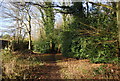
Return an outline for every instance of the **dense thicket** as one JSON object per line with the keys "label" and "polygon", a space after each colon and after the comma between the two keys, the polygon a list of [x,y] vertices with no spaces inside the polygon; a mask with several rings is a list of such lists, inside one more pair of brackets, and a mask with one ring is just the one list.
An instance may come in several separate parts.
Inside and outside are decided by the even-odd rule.
{"label": "dense thicket", "polygon": [[29,49],[28,48],[28,46],[29,42],[27,41],[22,41],[20,40],[19,42],[15,40],[13,41],[12,42],[12,47],[11,47],[13,51],[21,51]]}
{"label": "dense thicket", "polygon": [[62,35],[62,54],[67,57],[81,58],[82,59],[87,58],[91,59],[92,62],[97,62],[95,63],[102,62],[106,63],[109,62],[118,61],[117,54],[118,53],[117,50],[118,46],[117,45],[117,28],[115,19],[115,15],[109,10],[105,8],[103,8],[96,6],[92,6],[91,9],[92,9],[91,12],[88,8],[87,14],[85,8],[83,7],[83,3],[79,2],[80,3],[76,2],[78,3],[73,3],[75,4],[71,7],[77,12],[72,13],[73,17],[72,23],[69,26],[69,30],[64,31]]}

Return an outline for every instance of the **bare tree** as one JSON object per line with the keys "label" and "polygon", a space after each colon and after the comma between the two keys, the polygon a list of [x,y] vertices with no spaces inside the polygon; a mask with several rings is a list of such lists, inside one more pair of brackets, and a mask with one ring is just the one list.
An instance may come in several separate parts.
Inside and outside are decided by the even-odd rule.
{"label": "bare tree", "polygon": [[19,41],[22,34],[22,30],[24,30],[24,29],[21,23],[22,15],[17,7],[16,9],[15,6],[9,3],[8,2],[7,7],[5,4],[5,7],[2,7],[5,9],[3,13],[5,13],[1,16],[5,19],[8,19],[9,24],[11,21],[12,26],[7,26],[10,28],[8,29],[12,29],[16,30],[16,33],[18,41]]}
{"label": "bare tree", "polygon": [[30,6],[26,4],[27,5],[21,5],[24,3],[18,3],[20,4],[16,3],[10,3],[10,5],[9,3],[10,7],[6,9],[10,10],[3,13],[5,14],[4,17],[5,18],[12,18],[12,20],[16,22],[15,25],[17,25],[13,27],[16,27],[17,37],[19,43],[20,38],[24,32],[24,34],[22,40],[24,40],[24,38],[27,32],[29,40],[29,44],[28,49],[30,49],[31,51],[32,41],[31,33],[32,29],[31,31],[32,25],[31,24],[32,18],[31,9],[30,11],[31,7],[32,6]]}

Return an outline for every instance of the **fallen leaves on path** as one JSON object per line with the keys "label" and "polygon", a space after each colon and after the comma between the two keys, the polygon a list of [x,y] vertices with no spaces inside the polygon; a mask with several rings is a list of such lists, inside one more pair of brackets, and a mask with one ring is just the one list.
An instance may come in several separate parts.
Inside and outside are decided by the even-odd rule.
{"label": "fallen leaves on path", "polygon": [[[108,66],[104,68],[106,69],[110,69],[110,71],[112,74],[115,70],[115,73],[118,72],[117,75],[120,71],[119,69],[115,69],[118,67],[111,65],[113,64],[99,64],[89,63],[91,62],[87,59],[75,60],[77,59],[71,58],[66,58],[62,57],[62,54],[40,54],[42,55],[37,54],[33,54],[27,55],[28,54],[24,55],[19,55],[19,59],[22,60],[19,62],[23,62],[22,67],[20,64],[16,64],[19,65],[19,68],[20,69],[14,68],[14,69],[22,71],[23,72],[19,72],[21,73],[21,76],[18,76],[24,79],[105,79],[104,75],[96,75],[95,77],[93,70],[97,69],[98,68],[102,65],[106,65]],[[35,62],[33,63],[38,63],[36,64],[28,64],[26,63],[32,60]],[[25,68],[22,70],[20,68]],[[118,76],[115,75],[115,77],[119,77]],[[110,78],[109,76],[108,78]],[[30,62],[31,63],[33,62]]]}

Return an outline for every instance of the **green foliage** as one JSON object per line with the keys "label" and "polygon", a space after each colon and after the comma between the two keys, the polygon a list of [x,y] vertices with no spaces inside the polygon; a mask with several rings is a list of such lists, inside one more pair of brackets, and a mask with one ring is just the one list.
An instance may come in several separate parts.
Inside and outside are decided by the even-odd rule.
{"label": "green foliage", "polygon": [[[64,35],[62,38],[63,38],[62,47],[62,52],[64,56],[69,57],[81,58],[83,59],[88,58],[92,60],[90,61],[96,63],[100,63],[103,62],[101,63],[113,62],[111,61],[112,59],[110,58],[115,58],[116,56],[116,52],[117,46],[116,48],[116,43],[101,43],[99,42],[107,40],[105,38],[97,37],[79,37],[81,36],[75,37],[73,33],[68,32],[64,32],[63,36]],[[101,44],[98,44],[99,43]]]}
{"label": "green foliage", "polygon": [[99,75],[100,74],[104,75],[106,73],[106,69],[107,65],[101,65],[100,67],[93,69],[94,76],[95,75]]}
{"label": "green foliage", "polygon": [[[39,9],[42,14],[41,13],[42,16],[44,28],[46,35],[44,38],[40,38],[39,40],[34,42],[34,51],[36,51],[42,53],[52,53],[57,51],[57,48],[59,35],[58,38],[56,37],[57,35],[55,31],[54,30],[55,17],[54,10],[52,7],[47,7],[49,8],[39,8]],[[52,6],[52,2],[45,2],[45,6]]]}
{"label": "green foliage", "polygon": [[[116,57],[116,52],[117,46],[116,48],[116,43],[106,43],[108,42],[104,43],[100,41],[105,41],[105,38],[99,37],[94,38],[96,37],[92,38],[91,37],[89,41],[92,40],[92,42],[90,43],[93,43],[88,45],[89,48],[85,48],[87,49],[89,53],[89,57],[91,60],[91,62],[98,63],[106,63],[111,62],[112,59],[110,59]],[[98,44],[99,43],[101,44]]]}
{"label": "green foliage", "polygon": [[50,42],[49,41],[44,39],[44,40],[35,41],[34,44],[34,51],[42,53],[49,53],[50,46]]}
{"label": "green foliage", "polygon": [[[83,6],[82,3],[73,3],[75,4],[71,7],[78,11],[79,12],[73,12],[72,15],[73,15],[72,20],[70,25],[69,23],[69,29],[64,31],[63,30],[62,37],[62,52],[64,56],[68,57],[79,58],[83,58],[81,59],[87,58],[91,60],[91,62],[98,63],[106,63],[115,61],[116,56],[117,52],[117,42],[114,42],[114,40],[117,40],[117,30],[116,21],[112,20],[114,19],[114,17],[111,13],[111,11],[109,11],[106,9],[100,9],[104,11],[105,12],[101,12],[98,7],[94,7],[92,11],[87,13],[87,19],[85,16],[86,13],[81,6]],[[106,13],[109,13],[109,15],[106,15]],[[82,17],[79,16],[81,15]],[[113,42],[108,42],[111,41]],[[83,23],[85,24],[82,24]]]}
{"label": "green foliage", "polygon": [[55,29],[53,32],[46,36],[48,37],[44,38],[40,38],[39,40],[35,41],[34,42],[34,51],[42,53],[56,53],[60,52],[61,48],[60,46],[61,44],[60,40],[61,32],[59,29]]}
{"label": "green foliage", "polygon": [[112,58],[111,62],[114,64],[120,65],[120,57],[116,57],[118,58],[115,57],[113,58]]}
{"label": "green foliage", "polygon": [[[44,20],[44,24],[46,35],[49,35],[52,31],[53,33],[54,25],[54,20],[55,16],[54,15],[54,11],[52,7],[48,7],[50,8],[46,8],[42,9],[44,10],[44,15],[45,13],[44,17],[45,16],[43,20]],[[52,4],[52,2],[45,2],[46,7],[47,6],[51,6]]]}
{"label": "green foliage", "polygon": [[61,48],[63,56],[68,57],[73,57],[72,50],[70,49],[71,47],[72,42],[72,38],[73,32],[71,31],[64,31],[62,34],[61,40],[62,42],[62,48]]}
{"label": "green foliage", "polygon": [[72,47],[71,48],[73,53],[75,54],[74,57],[83,58],[87,58],[88,56],[86,46],[87,46],[87,42],[85,38],[80,37],[76,37],[76,38],[72,40]]}

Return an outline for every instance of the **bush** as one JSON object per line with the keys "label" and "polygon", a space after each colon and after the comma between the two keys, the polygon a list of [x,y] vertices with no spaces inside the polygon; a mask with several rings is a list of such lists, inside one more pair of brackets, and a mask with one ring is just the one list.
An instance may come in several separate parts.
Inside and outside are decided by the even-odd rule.
{"label": "bush", "polygon": [[[57,46],[57,42],[56,44],[54,40],[50,41],[50,40],[45,39],[43,40],[35,41],[34,44],[34,50],[35,52],[46,53],[57,53],[58,52],[57,49],[58,51]],[[52,46],[53,47],[50,46],[51,44]]]}
{"label": "bush", "polygon": [[59,53],[61,49],[60,48],[61,43],[60,40],[60,36],[61,36],[60,32],[61,34],[60,30],[56,29],[56,30],[48,35],[44,38],[43,38],[38,39],[40,40],[34,41],[34,51],[42,53]]}
{"label": "bush", "polygon": [[34,44],[34,51],[42,53],[49,53],[50,47],[50,42],[46,40],[38,40],[40,41],[35,41]]}
{"label": "bush", "polygon": [[91,62],[98,63],[106,63],[114,61],[115,60],[111,58],[117,58],[116,55],[117,44],[113,42],[114,43],[110,43],[106,42],[104,43],[101,41],[106,41],[110,40],[109,37],[105,36],[107,37],[103,36],[105,37],[98,36],[94,37],[90,36],[78,36],[78,33],[77,33],[73,31],[64,31],[62,34],[62,52],[63,56],[68,57],[78,58],[85,59],[87,58],[91,60]]}
{"label": "bush", "polygon": [[16,51],[22,51],[28,49],[28,41],[22,41],[16,42],[18,41],[12,41],[13,50]]}
{"label": "bush", "polygon": [[61,48],[63,56],[68,57],[73,57],[72,50],[69,48],[71,48],[72,40],[72,36],[73,32],[69,31],[64,31],[62,34],[61,40],[62,42],[62,48]]}
{"label": "bush", "polygon": [[88,56],[86,46],[87,48],[87,42],[86,37],[81,37],[77,35],[79,34],[75,31],[64,31],[62,34],[62,52],[63,56],[67,57],[80,58],[87,58]]}

